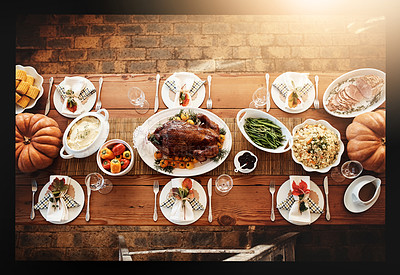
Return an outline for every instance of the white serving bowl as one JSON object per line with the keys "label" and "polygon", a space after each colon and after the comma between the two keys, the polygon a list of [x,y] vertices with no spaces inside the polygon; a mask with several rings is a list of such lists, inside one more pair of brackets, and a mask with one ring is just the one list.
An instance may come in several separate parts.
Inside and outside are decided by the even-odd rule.
{"label": "white serving bowl", "polygon": [[[276,118],[269,114],[260,110],[250,108],[246,108],[239,111],[237,114],[236,120],[239,128],[244,137],[254,146],[259,149],[271,153],[282,153],[290,150],[293,144],[293,139],[290,132],[286,126]],[[281,128],[282,133],[285,137],[285,141],[284,141],[282,146],[281,146],[276,149],[270,149],[260,146],[253,142],[244,129],[245,119],[250,117],[251,118],[263,118],[268,119]],[[244,115],[241,117],[242,113]]]}
{"label": "white serving bowl", "polygon": [[310,167],[305,165],[301,162],[297,160],[294,154],[293,146],[292,149],[292,159],[297,163],[301,165],[302,165],[303,169],[308,172],[315,172],[324,173],[328,172],[331,168],[336,166],[340,164],[341,157],[344,151],[344,145],[341,139],[340,132],[325,120],[321,120],[307,119],[302,123],[294,127],[292,132],[293,136],[294,136],[296,132],[307,124],[310,125],[321,124],[325,126],[326,128],[331,130],[338,136],[339,142],[339,150],[338,155],[334,163],[327,167],[318,169]]}
{"label": "white serving bowl", "polygon": [[[244,173],[249,173],[253,171],[254,171],[257,166],[258,159],[256,155],[250,151],[246,150],[242,150],[235,155],[234,159],[234,163],[235,167],[239,172]],[[246,152],[250,154],[255,157],[256,161],[255,159],[254,167],[250,169],[241,168],[240,162],[239,162],[238,158],[244,154]]]}
{"label": "white serving bowl", "polygon": [[[118,139],[111,139],[106,142],[102,145],[100,147],[97,153],[96,160],[97,160],[97,164],[101,171],[108,175],[113,176],[121,176],[126,174],[132,169],[133,165],[133,150],[132,148],[126,141]],[[118,173],[112,173],[109,171],[103,168],[102,164],[102,160],[100,156],[101,149],[105,147],[107,147],[114,144],[119,144],[117,143],[121,143],[125,145],[127,149],[131,152],[131,157],[129,165],[125,169]]]}
{"label": "white serving bowl", "polygon": [[[109,125],[108,121],[109,115],[108,111],[105,109],[101,109],[96,112],[90,112],[84,113],[75,118],[68,126],[65,131],[63,137],[63,145],[60,151],[60,156],[64,159],[79,158],[83,158],[91,155],[99,149],[100,145],[104,143],[108,136],[109,130]],[[71,129],[73,125],[81,119],[87,116],[92,116],[97,118],[100,122],[100,129],[99,133],[95,139],[86,147],[79,150],[74,150],[68,146],[67,141],[68,136]]]}
{"label": "white serving bowl", "polygon": [[15,107],[15,113],[17,114],[22,112],[27,109],[34,107],[36,103],[43,94],[44,90],[42,85],[43,83],[43,77],[37,73],[36,69],[30,66],[28,66],[16,65],[16,69],[25,71],[28,75],[30,75],[35,79],[33,87],[34,86],[35,86],[40,89],[38,96],[34,99],[30,99],[30,101],[26,107],[25,109],[21,107],[16,104]]}

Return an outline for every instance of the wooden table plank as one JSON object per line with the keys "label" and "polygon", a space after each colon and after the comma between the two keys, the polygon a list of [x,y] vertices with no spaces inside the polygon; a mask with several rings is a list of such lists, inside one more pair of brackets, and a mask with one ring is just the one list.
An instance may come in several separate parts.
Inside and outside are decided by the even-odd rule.
{"label": "wooden table plank", "polygon": [[[109,194],[103,195],[97,192],[92,192],[90,204],[91,212],[91,222],[85,222],[86,204],[77,219],[69,224],[74,225],[172,225],[162,214],[158,207],[159,220],[155,223],[152,219],[154,200],[151,184],[145,185],[116,185]],[[276,221],[271,223],[270,218],[271,197],[267,185],[242,185],[234,178],[235,185],[228,195],[224,197],[218,196],[213,190],[212,203],[214,221],[211,225],[218,225],[218,217],[226,215],[236,220],[235,225],[290,225],[275,209]],[[345,209],[343,202],[343,196],[347,186],[330,186],[330,199],[331,221],[326,221],[324,213],[314,224],[332,225],[351,224],[385,224],[385,186],[382,186],[381,194],[374,207],[363,213],[359,214],[351,213]],[[30,209],[30,186],[17,186],[16,191],[16,213],[15,218],[16,224],[43,224],[47,223],[37,210],[35,221],[29,220]],[[210,225],[207,220],[208,212],[208,207],[202,217],[194,225]],[[160,190],[165,186],[166,181],[160,183]],[[202,186],[206,189],[206,181],[202,181]],[[84,182],[83,178],[78,178],[79,183]],[[278,191],[281,183],[276,185]],[[322,183],[317,185],[323,189]],[[86,196],[86,189],[83,184],[84,191]]]}
{"label": "wooden table plank", "polygon": [[[247,108],[252,99],[253,92],[258,88],[266,85],[265,81],[264,74],[213,74],[211,93],[213,101],[213,109],[222,109],[231,108],[236,109]],[[110,74],[111,75],[80,75],[86,77],[92,81],[97,90],[98,88],[98,78],[102,76],[104,80],[101,94],[103,107],[109,109],[113,108],[132,109],[133,113],[132,105],[129,102],[127,95],[129,88],[135,86],[140,88],[146,93],[146,98],[150,104],[150,110],[154,108],[155,88],[155,75],[147,74],[138,75],[126,74],[120,74],[116,75]],[[45,80],[43,84],[44,92],[43,96],[39,99],[37,105],[32,110],[43,110],[46,103],[49,85],[48,80],[50,76],[54,76],[54,84],[52,89],[51,102],[51,108],[54,109],[53,100],[55,86],[64,79],[65,75],[48,75],[43,75]],[[324,92],[331,82],[341,75],[325,73],[319,75],[320,79],[319,84],[319,97],[321,110],[323,110],[322,100]],[[280,74],[274,73],[270,75],[270,81],[269,88],[271,88],[273,82]],[[170,74],[161,74],[160,91],[163,84],[166,79]],[[197,74],[201,79],[206,80],[208,74]],[[160,95],[160,109],[166,109]],[[272,99],[271,100],[271,108],[277,108]],[[206,108],[206,99],[200,107]],[[314,83],[314,75],[310,75],[309,78]],[[294,115],[281,111],[288,116]],[[208,84],[205,84],[208,93]]]}
{"label": "wooden table plank", "polygon": [[[96,192],[92,192],[91,205],[91,220],[88,224],[85,220],[85,207],[77,219],[69,224],[73,225],[172,225],[169,221],[164,218],[159,208],[159,221],[155,224],[152,219],[154,198],[151,187],[153,180],[157,179],[163,187],[172,177],[158,174],[153,175],[112,177],[114,189],[110,194],[102,195]],[[271,200],[268,190],[269,180],[274,179],[278,188],[282,183],[288,179],[289,175],[272,176],[268,175],[263,176],[239,175],[234,177],[234,187],[228,196],[222,197],[215,194],[212,199],[214,218],[212,225],[218,225],[218,217],[224,215],[231,217],[236,221],[235,225],[290,225],[276,210],[276,222],[269,221]],[[155,89],[155,74],[118,74],[100,75],[81,75],[90,79],[97,89],[99,76],[103,76],[104,80],[102,94],[103,107],[109,111],[111,117],[150,117],[153,113]],[[212,112],[223,118],[234,118],[239,110],[247,107],[251,100],[252,93],[260,86],[265,86],[264,74],[220,74],[213,74],[212,89],[213,107]],[[343,203],[343,196],[346,189],[351,180],[346,180],[338,184],[330,179],[330,207],[332,220],[328,223],[322,215],[315,223],[324,225],[337,224],[385,224],[385,173],[379,175],[364,170],[363,174],[378,176],[382,179],[382,188],[380,196],[374,207],[363,213],[353,214],[346,210]],[[30,180],[33,176],[37,179],[40,191],[51,175],[61,167],[62,162],[68,161],[58,157],[52,166],[32,174],[23,174],[17,171],[15,176],[16,190],[16,203],[15,214],[16,224],[48,224],[38,212],[34,221],[29,219],[31,201]],[[346,145],[345,130],[352,119],[343,119],[332,116],[325,111],[322,106],[322,97],[325,90],[331,82],[339,76],[338,74],[325,73],[320,75],[319,92],[321,107],[318,111],[312,107],[308,110],[299,114],[290,114],[282,111],[271,101],[272,105],[269,113],[276,117],[295,117],[321,119],[326,120],[339,130],[342,139]],[[127,98],[127,92],[130,86],[139,86],[146,94],[146,98],[150,104],[150,111],[142,116],[134,111]],[[48,91],[48,77],[53,76],[55,84],[59,84],[66,75],[43,75],[44,79],[44,95],[39,100],[36,106],[28,111],[34,113],[43,113]],[[55,110],[53,102],[55,87],[53,86],[51,98],[51,109],[48,116],[54,118],[59,124],[62,132],[72,120],[62,116]],[[323,178],[331,173],[322,174],[314,172],[306,174],[322,188]],[[208,225],[206,208],[205,214],[194,225]],[[204,176],[195,177],[205,188],[208,177]],[[275,78],[281,74],[270,74],[270,88]],[[84,175],[74,177],[80,184],[84,183]],[[161,85],[170,74],[162,74]],[[160,110],[166,109],[160,97]],[[199,78],[206,79],[208,74],[199,74]],[[342,162],[347,159],[346,151],[342,157]],[[309,76],[313,83],[314,75]],[[205,109],[205,100],[201,107]],[[35,197],[37,202],[39,191]],[[380,108],[386,108],[384,103]],[[85,194],[87,188],[83,185]]]}

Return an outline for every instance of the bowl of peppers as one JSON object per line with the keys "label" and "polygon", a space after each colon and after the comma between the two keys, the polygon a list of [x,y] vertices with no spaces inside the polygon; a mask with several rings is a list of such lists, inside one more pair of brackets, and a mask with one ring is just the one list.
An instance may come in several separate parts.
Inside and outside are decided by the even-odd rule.
{"label": "bowl of peppers", "polygon": [[126,142],[122,140],[118,139],[113,139],[104,143],[101,147],[97,154],[97,163],[99,167],[105,174],[113,176],[119,176],[127,174],[133,166],[133,151],[130,145]]}

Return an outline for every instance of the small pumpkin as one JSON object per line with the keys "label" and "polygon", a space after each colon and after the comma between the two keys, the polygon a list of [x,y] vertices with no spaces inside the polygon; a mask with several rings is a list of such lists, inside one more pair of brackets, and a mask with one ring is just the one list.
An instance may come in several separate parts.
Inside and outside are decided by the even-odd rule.
{"label": "small pumpkin", "polygon": [[383,173],[385,170],[385,150],[386,136],[385,113],[384,109],[373,112],[367,112],[356,116],[352,122],[346,129],[346,136],[348,140],[347,148],[347,152],[350,159],[359,161],[363,166],[365,170],[369,170],[378,173]]}
{"label": "small pumpkin", "polygon": [[16,115],[15,122],[15,158],[18,169],[22,172],[27,173],[36,171],[48,167],[53,163],[53,159],[57,157],[59,153],[61,143],[62,133],[57,122],[53,119],[41,114],[21,113]]}

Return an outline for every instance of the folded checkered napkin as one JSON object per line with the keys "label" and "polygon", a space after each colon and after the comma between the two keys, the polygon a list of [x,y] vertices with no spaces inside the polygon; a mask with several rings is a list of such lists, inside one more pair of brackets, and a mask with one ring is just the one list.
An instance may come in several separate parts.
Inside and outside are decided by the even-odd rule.
{"label": "folded checkered napkin", "polygon": [[[197,211],[198,210],[204,210],[204,206],[195,198],[189,200],[188,201],[192,207],[192,209]],[[168,198],[162,203],[161,203],[160,207],[172,208],[172,207],[177,199],[173,196],[172,196]]]}
{"label": "folded checkered napkin", "polygon": [[[96,89],[90,89],[87,87],[86,87],[79,93],[78,98],[79,100],[83,101],[96,92]],[[56,91],[59,93],[63,100],[64,100],[69,97],[73,97],[74,95],[69,90],[65,90],[65,87],[61,86],[62,85],[57,85],[56,87]]]}
{"label": "folded checkered napkin", "polygon": [[[278,89],[279,92],[286,98],[289,91],[290,91],[286,84],[284,83],[274,83],[273,86]],[[309,83],[306,83],[297,93],[297,94],[300,98],[309,91],[312,87],[313,86]]]}
{"label": "folded checkered napkin", "polygon": [[[194,81],[192,86],[189,92],[192,97],[201,87],[207,81]],[[172,92],[176,93],[178,90],[176,86],[176,84],[175,80],[167,80],[165,83],[165,84]]]}
{"label": "folded checkered napkin", "polygon": [[206,81],[194,81],[192,86],[189,92],[190,92],[190,95],[193,96],[201,87]]}
{"label": "folded checkered napkin", "polygon": [[[50,203],[50,199],[52,196],[50,192],[48,194],[47,192],[43,199],[38,202],[34,207],[35,210],[46,209],[48,208],[48,204]],[[81,205],[75,201],[72,197],[67,194],[65,194],[62,198],[64,199],[68,208],[77,207]]]}
{"label": "folded checkered napkin", "polygon": [[172,92],[176,93],[177,91],[176,83],[175,80],[169,81],[171,80],[167,80],[165,83],[165,84]]}
{"label": "folded checkered napkin", "polygon": [[[292,194],[291,195],[277,205],[278,210],[279,209],[282,209],[290,211],[293,204],[294,204],[295,200]],[[312,199],[308,197],[306,200],[311,213],[321,214],[323,213],[323,209],[320,208]]]}
{"label": "folded checkered napkin", "polygon": [[96,93],[96,89],[90,89],[87,87],[85,88],[79,93],[78,98],[79,100],[83,101],[91,95],[95,93]]}

